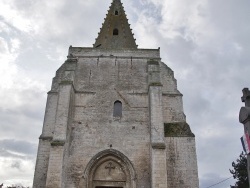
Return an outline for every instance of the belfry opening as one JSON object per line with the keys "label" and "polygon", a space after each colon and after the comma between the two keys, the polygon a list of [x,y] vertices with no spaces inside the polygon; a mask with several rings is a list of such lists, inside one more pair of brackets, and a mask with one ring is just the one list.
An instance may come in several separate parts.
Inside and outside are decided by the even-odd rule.
{"label": "belfry opening", "polygon": [[119,30],[118,29],[114,29],[113,31],[113,35],[118,35],[119,34]]}

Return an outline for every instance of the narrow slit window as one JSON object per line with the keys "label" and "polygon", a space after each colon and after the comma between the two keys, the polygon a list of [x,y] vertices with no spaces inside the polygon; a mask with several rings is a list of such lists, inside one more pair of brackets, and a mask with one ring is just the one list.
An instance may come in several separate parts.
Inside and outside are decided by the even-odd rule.
{"label": "narrow slit window", "polygon": [[114,29],[113,31],[113,35],[118,35],[119,33],[118,29]]}
{"label": "narrow slit window", "polygon": [[118,15],[120,13],[117,11],[115,11],[115,15]]}
{"label": "narrow slit window", "polygon": [[113,116],[116,117],[122,117],[122,105],[121,101],[115,101],[114,103]]}

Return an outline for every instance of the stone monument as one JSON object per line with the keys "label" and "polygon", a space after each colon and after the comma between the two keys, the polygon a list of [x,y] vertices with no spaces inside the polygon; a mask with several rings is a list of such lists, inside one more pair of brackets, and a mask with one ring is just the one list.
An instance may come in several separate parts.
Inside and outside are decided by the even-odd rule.
{"label": "stone monument", "polygon": [[53,79],[51,89],[48,93],[43,129],[40,137],[34,179],[33,188],[199,188],[195,141],[195,137],[186,121],[185,115],[183,111],[182,95],[177,89],[177,85],[174,73],[166,64],[161,61],[160,49],[138,49],[123,7],[120,0],[113,0],[100,32],[93,47],[69,47],[68,56],[64,64],[57,70],[56,75]]}
{"label": "stone monument", "polygon": [[[250,92],[248,88],[244,88],[242,92],[243,92],[242,101],[243,102],[245,103],[245,107],[243,107],[240,109],[239,120],[244,126],[244,132],[248,138],[246,139],[250,140],[249,136],[250,134]],[[250,153],[247,153],[247,161],[248,165],[247,166],[248,174],[249,186],[250,184]]]}

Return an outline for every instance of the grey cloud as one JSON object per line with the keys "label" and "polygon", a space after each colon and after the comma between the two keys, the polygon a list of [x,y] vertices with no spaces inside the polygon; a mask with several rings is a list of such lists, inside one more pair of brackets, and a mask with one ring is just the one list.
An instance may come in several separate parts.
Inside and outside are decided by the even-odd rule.
{"label": "grey cloud", "polygon": [[23,155],[17,153],[13,153],[13,151],[5,150],[7,149],[1,149],[0,147],[0,157],[5,159],[9,159],[11,162],[12,163],[8,166],[12,167],[12,164],[15,164],[15,160],[19,160],[19,162],[29,160],[33,162],[34,164],[35,160],[34,155],[25,155],[21,154]]}
{"label": "grey cloud", "polygon": [[166,43],[165,43],[161,45],[165,48],[166,47],[168,48],[164,51],[166,52],[165,56],[167,56],[169,61],[173,63],[183,67],[183,69],[187,69],[190,67],[191,69],[191,62],[193,61],[192,57],[192,53],[195,48],[195,45],[193,41],[184,39],[184,38],[180,36],[173,39],[166,39]]}
{"label": "grey cloud", "polygon": [[201,184],[200,183],[200,188],[206,188],[210,186],[214,185],[220,182],[222,183],[218,184],[217,186],[219,188],[227,188],[231,185],[234,185],[234,180],[232,178],[224,182],[222,182],[220,181],[222,181],[228,178],[229,177],[223,177],[217,174],[213,173],[208,173],[210,174],[205,174],[204,178],[203,178],[200,180]]}
{"label": "grey cloud", "polygon": [[[20,108],[20,107],[16,109],[9,109],[3,110],[5,109],[0,108],[0,117],[1,121],[0,132],[0,137],[3,138],[14,138],[18,139],[29,140],[38,141],[38,138],[41,133],[42,121],[42,115],[44,112],[40,113],[39,111],[44,109],[36,107],[33,112],[31,108],[29,110],[29,105],[28,105]],[[38,113],[37,109],[39,109]]]}
{"label": "grey cloud", "polygon": [[[211,109],[211,101],[208,101],[210,100],[204,98],[204,97],[200,95],[200,93],[195,92],[191,92],[189,95],[185,96],[184,95],[185,106],[186,104],[186,109],[184,110],[191,111],[192,111],[192,115],[193,114],[199,115],[200,118],[206,116],[208,116],[207,115]],[[191,86],[188,88],[193,91],[192,82],[187,82],[187,85]]]}
{"label": "grey cloud", "polygon": [[156,6],[151,2],[149,1],[148,3],[140,5],[137,5],[137,9],[144,8],[148,10],[143,14],[148,18],[153,19],[157,22],[154,24],[158,24],[162,21],[161,12],[161,6]]}
{"label": "grey cloud", "polygon": [[20,169],[21,165],[19,161],[16,161],[11,164],[11,168],[15,168]]}
{"label": "grey cloud", "polygon": [[[0,110],[2,118],[4,119],[3,116],[8,117],[15,115],[20,116],[18,117],[24,116],[32,120],[33,121],[40,121],[42,118],[44,113],[43,110],[39,107],[43,107],[45,106],[44,102],[45,100],[44,94],[40,91],[34,91],[30,88],[31,89],[25,89],[21,91],[17,91],[18,93],[18,99],[19,104],[14,106],[6,106],[0,107]],[[12,91],[15,92],[15,90]]]}
{"label": "grey cloud", "polygon": [[22,140],[6,139],[4,140],[0,140],[0,148],[3,150],[13,151],[14,152],[27,155],[34,155],[36,154],[37,146],[36,144],[32,143]]}
{"label": "grey cloud", "polygon": [[229,33],[233,33],[233,35],[238,34],[232,31],[239,29],[239,31],[250,29],[249,26],[246,26],[245,19],[247,19],[250,17],[250,13],[248,7],[250,6],[250,2],[246,0],[239,1],[241,2],[236,4],[234,0],[230,0],[226,1],[228,3],[225,3],[225,0],[219,0],[217,1],[209,1],[208,7],[209,7],[211,14],[211,20],[212,18],[214,24],[219,28],[223,29],[226,33],[225,34]]}

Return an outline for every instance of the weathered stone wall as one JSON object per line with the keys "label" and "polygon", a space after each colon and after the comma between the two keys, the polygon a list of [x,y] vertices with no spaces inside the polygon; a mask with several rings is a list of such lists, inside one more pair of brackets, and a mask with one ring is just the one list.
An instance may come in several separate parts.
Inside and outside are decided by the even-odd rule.
{"label": "weathered stone wall", "polygon": [[51,142],[53,135],[55,123],[55,119],[57,107],[57,101],[58,97],[57,92],[49,92],[48,94],[46,107],[44,121],[42,133],[39,139],[39,144],[37,156],[36,167],[34,177],[34,182],[33,187],[36,188],[44,188],[46,184],[47,175],[49,159],[50,154]]}
{"label": "weathered stone wall", "polygon": [[178,94],[164,94],[163,92],[162,102],[163,100],[162,106],[163,104],[163,115],[164,123],[173,122],[185,122],[186,120],[185,114],[183,112],[182,96]]}
{"label": "weathered stone wall", "polygon": [[167,164],[168,184],[168,188],[198,188],[199,186],[198,176],[197,165],[196,149],[195,144],[195,138],[193,137],[167,137],[165,138],[166,144]]}
{"label": "weathered stone wall", "polygon": [[[165,188],[167,183],[169,188],[179,188],[183,185],[187,187],[197,188],[197,169],[194,138],[164,138],[163,123],[185,122],[185,116],[183,112],[182,96],[177,89],[175,77],[172,70],[161,62],[158,49],[148,50],[143,49],[133,50],[110,50],[90,48],[78,48],[70,47],[68,59],[58,70],[52,84],[52,89],[49,93],[42,137],[46,142],[40,141],[34,183],[34,188],[43,187],[47,181],[46,188],[74,188],[78,187],[85,188],[87,184],[87,180],[84,174],[87,166],[97,153],[110,149],[121,152],[131,163],[135,171],[137,178],[132,181],[136,181],[136,187],[151,188]],[[122,117],[113,117],[114,102],[118,100],[122,102]],[[156,61],[157,67],[148,64],[150,59]],[[153,134],[152,130],[158,127],[158,133]],[[161,113],[155,113],[155,108],[160,109]],[[155,142],[151,135],[155,135]],[[175,155],[174,163],[171,162]],[[47,170],[47,176],[43,175]],[[151,80],[153,84],[149,87]],[[172,147],[177,147],[172,151]]]}
{"label": "weathered stone wall", "polygon": [[[131,58],[131,51],[127,57],[118,57],[114,56],[108,57],[79,57],[78,62],[75,80],[76,93],[75,98],[74,119],[71,128],[72,130],[69,137],[69,144],[68,155],[65,156],[67,176],[66,187],[76,187],[80,184],[85,185],[84,179],[81,178],[88,163],[97,153],[110,148],[117,150],[127,156],[134,166],[137,176],[137,186],[148,188],[150,187],[150,135],[148,114],[147,75],[147,59]],[[118,100],[122,102],[122,118],[113,117],[113,112],[114,102]],[[109,53],[119,55],[111,52]]]}
{"label": "weathered stone wall", "polygon": [[51,141],[49,140],[44,140],[40,139],[39,142],[38,152],[37,155],[35,172],[34,177],[33,188],[44,188],[46,187],[46,183],[48,167],[49,157],[50,153]]}

